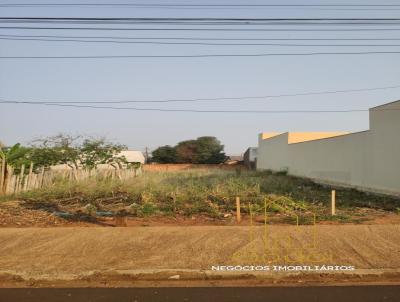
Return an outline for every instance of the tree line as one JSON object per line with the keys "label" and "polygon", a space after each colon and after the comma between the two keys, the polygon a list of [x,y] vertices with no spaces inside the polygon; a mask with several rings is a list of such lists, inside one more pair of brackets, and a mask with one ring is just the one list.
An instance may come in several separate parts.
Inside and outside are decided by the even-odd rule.
{"label": "tree line", "polygon": [[[4,159],[8,166],[13,167],[14,171],[18,172],[23,165],[26,167],[33,163],[34,167],[49,167],[55,165],[64,164],[75,169],[81,168],[90,170],[95,168],[100,164],[108,164],[115,167],[121,167],[128,164],[125,157],[119,155],[120,151],[128,149],[125,145],[108,141],[104,138],[95,138],[78,135],[74,136],[66,134],[60,134],[39,139],[32,141],[30,145],[26,146],[19,143],[12,146],[8,146],[0,145],[0,161]],[[166,145],[158,148],[152,152],[152,156],[146,160],[150,162],[165,163],[219,164],[226,161],[227,157],[223,151],[224,147],[217,138],[210,136],[204,136],[196,139],[182,141],[174,146]]]}
{"label": "tree line", "polygon": [[92,138],[88,137],[60,134],[58,135],[35,140],[30,146],[24,146],[19,143],[9,147],[0,147],[0,160],[4,159],[6,163],[17,171],[24,165],[29,166],[32,162],[35,167],[49,167],[53,165],[64,164],[72,168],[94,169],[98,164],[109,164],[116,167],[127,163],[125,157],[117,155],[127,146],[110,142],[103,138]]}
{"label": "tree line", "polygon": [[162,146],[154,150],[152,153],[151,161],[158,163],[181,163],[204,164],[218,164],[226,161],[227,157],[223,151],[224,147],[217,138],[210,136],[205,136],[192,140],[187,140],[179,142],[177,145],[173,146],[168,145]]}

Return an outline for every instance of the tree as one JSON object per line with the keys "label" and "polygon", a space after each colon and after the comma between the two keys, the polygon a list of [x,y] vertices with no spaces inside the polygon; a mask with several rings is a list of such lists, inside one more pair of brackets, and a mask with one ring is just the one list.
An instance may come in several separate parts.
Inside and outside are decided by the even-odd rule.
{"label": "tree", "polygon": [[79,144],[82,137],[80,136],[73,136],[66,134],[60,134],[39,139],[36,139],[33,143],[33,147],[31,153],[31,158],[36,166],[43,166],[47,167],[52,165],[61,164],[65,164],[73,168],[78,168],[79,152]]}
{"label": "tree", "polygon": [[85,139],[79,149],[79,160],[83,167],[90,169],[94,169],[99,164],[109,164],[114,166],[117,165],[121,167],[122,163],[126,163],[126,158],[118,155],[122,150],[126,148],[125,145],[115,144],[108,142],[103,138],[99,139]]}
{"label": "tree", "polygon": [[195,140],[186,140],[188,141],[183,141],[177,144],[177,146],[175,147],[177,155],[177,161],[180,163],[196,163],[197,151],[197,141]]}
{"label": "tree", "polygon": [[74,136],[66,134],[60,134],[35,140],[32,148],[30,157],[36,166],[49,166],[59,164],[65,164],[73,168],[77,169],[81,166],[87,169],[94,169],[99,164],[109,164],[116,167],[116,165],[120,166],[124,163],[126,163],[126,158],[118,155],[122,150],[126,148],[124,145],[112,143],[103,138],[86,138],[82,136]]}
{"label": "tree", "polygon": [[161,163],[176,163],[177,161],[177,153],[175,148],[171,146],[167,145],[166,146],[162,146],[153,151],[151,160],[154,162]]}
{"label": "tree", "polygon": [[28,166],[30,162],[29,158],[29,154],[31,149],[27,147],[22,146],[20,145],[22,144],[18,143],[10,147],[6,147],[0,148],[0,158],[2,159],[4,158],[7,164],[11,166],[15,169],[21,168],[20,167],[24,164]]}
{"label": "tree", "polygon": [[154,151],[152,161],[160,163],[183,163],[206,164],[216,164],[224,162],[227,157],[223,151],[224,147],[215,137],[207,136],[200,137],[195,140],[188,140],[180,142],[174,147],[166,146],[160,147]]}
{"label": "tree", "polygon": [[[10,172],[8,167],[11,166],[18,174],[22,165],[27,165],[29,162],[28,158],[29,148],[22,146],[18,143],[13,146],[8,148],[6,147],[0,147],[0,165],[3,170],[5,179],[7,179],[8,175]],[[5,180],[0,188],[0,192],[4,193],[7,185]],[[5,165],[3,167],[2,164],[4,161]]]}
{"label": "tree", "polygon": [[217,138],[209,136],[206,136],[197,138],[196,143],[196,152],[195,163],[204,164],[216,164],[224,162],[227,158],[223,151],[224,147]]}

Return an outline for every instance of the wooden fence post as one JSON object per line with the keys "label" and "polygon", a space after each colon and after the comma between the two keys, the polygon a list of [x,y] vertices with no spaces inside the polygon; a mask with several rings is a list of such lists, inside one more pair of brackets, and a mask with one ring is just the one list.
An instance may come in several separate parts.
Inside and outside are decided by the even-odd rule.
{"label": "wooden fence post", "polygon": [[24,176],[25,166],[26,165],[22,164],[20,172],[19,181],[17,183],[17,189],[15,193],[17,194],[23,191],[24,187],[23,188],[24,182]]}
{"label": "wooden fence post", "polygon": [[115,219],[115,226],[120,227],[126,227],[127,225],[127,217],[125,216],[120,216],[116,215],[114,219]]}
{"label": "wooden fence post", "polygon": [[238,223],[242,222],[241,221],[240,203],[240,198],[238,197],[236,197],[236,218]]}
{"label": "wooden fence post", "polygon": [[5,156],[3,156],[2,159],[1,163],[0,180],[0,193],[6,194],[5,193],[6,187],[6,181],[5,177],[6,177],[5,173],[6,169],[6,163]]}
{"label": "wooden fence post", "polygon": [[5,176],[5,194],[13,194],[14,192],[14,179],[15,181],[14,171],[12,167],[8,165],[7,166],[7,172]]}
{"label": "wooden fence post", "polygon": [[19,192],[20,176],[16,174],[15,177],[15,183],[13,191],[13,194],[18,194]]}
{"label": "wooden fence post", "polygon": [[27,176],[24,187],[24,191],[26,191],[30,189],[31,184],[32,180],[33,166],[33,162],[30,163],[30,164],[28,176]]}
{"label": "wooden fence post", "polygon": [[43,186],[44,181],[44,177],[45,167],[43,166],[41,170],[40,175],[39,181],[38,188],[42,188]]}
{"label": "wooden fence post", "polygon": [[336,215],[336,191],[334,190],[332,190],[331,195],[331,214],[332,216]]}

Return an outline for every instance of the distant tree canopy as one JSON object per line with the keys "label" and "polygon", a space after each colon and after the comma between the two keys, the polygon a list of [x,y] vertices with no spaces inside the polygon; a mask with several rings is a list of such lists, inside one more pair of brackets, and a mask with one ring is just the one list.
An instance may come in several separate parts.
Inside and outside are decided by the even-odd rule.
{"label": "distant tree canopy", "polygon": [[27,167],[32,161],[35,167],[47,167],[58,164],[65,164],[73,168],[82,167],[88,169],[93,169],[99,164],[119,165],[126,163],[126,159],[117,154],[127,147],[119,144],[115,144],[107,141],[103,138],[86,138],[79,136],[74,137],[69,135],[60,134],[55,136],[35,140],[31,146],[27,147],[16,144],[11,147],[6,147],[0,148],[0,157],[4,157],[9,165],[18,170],[24,163]]}
{"label": "distant tree canopy", "polygon": [[209,136],[203,136],[205,137],[200,137],[195,140],[190,140],[179,142],[175,147],[167,146],[163,146],[158,148],[152,152],[152,161],[160,163],[182,163],[205,164],[216,164],[224,162],[227,157],[223,151],[224,147],[217,138]]}
{"label": "distant tree canopy", "polygon": [[152,161],[154,161],[160,163],[176,163],[177,161],[177,153],[175,148],[171,146],[167,145],[166,146],[162,146],[158,148],[152,152]]}

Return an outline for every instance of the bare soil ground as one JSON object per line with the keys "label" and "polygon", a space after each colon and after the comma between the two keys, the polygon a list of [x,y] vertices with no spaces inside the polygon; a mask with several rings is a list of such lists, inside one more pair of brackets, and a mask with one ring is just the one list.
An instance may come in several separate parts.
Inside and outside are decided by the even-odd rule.
{"label": "bare soil ground", "polygon": [[[49,209],[42,205],[37,207],[27,207],[25,201],[9,201],[5,202],[0,202],[0,227],[87,227],[110,227],[117,226],[114,217],[92,217],[85,215],[72,219],[60,217],[54,214],[53,210]],[[174,216],[158,215],[147,217],[126,217],[126,226],[197,226],[210,225],[233,226],[237,225],[235,218],[235,213],[227,213],[226,217],[219,217],[217,218],[199,214],[190,216],[178,215]],[[340,220],[341,210],[337,211],[338,219],[326,220],[317,223],[319,224],[336,225],[345,223],[348,224],[360,224],[364,225],[379,224],[400,224],[400,215],[396,213],[379,209],[363,208],[357,208],[352,211],[353,215],[345,220]],[[294,224],[294,219],[278,213],[269,219],[271,223],[281,225]],[[253,224],[260,225],[264,223],[264,217],[260,215],[253,218]],[[241,225],[250,225],[250,220],[249,215],[244,214]]]}
{"label": "bare soil ground", "polygon": [[[326,282],[400,282],[400,225],[322,225],[317,228],[317,249],[321,254],[329,252],[332,256],[328,263],[304,263],[302,264],[353,265],[357,270],[353,272],[315,273],[262,272],[257,273],[247,272],[232,273],[210,271],[213,265],[241,265],[274,264],[273,260],[253,256],[257,254],[262,255],[265,247],[263,227],[229,226],[155,227],[107,228],[84,228],[80,227],[58,228],[0,228],[0,286],[89,286],[134,286],[145,282],[177,284],[203,281],[213,285],[228,279],[244,286],[281,283]],[[298,229],[294,226],[269,226],[269,238],[276,241],[280,249],[285,249],[286,239],[291,234],[294,246],[301,247],[310,240],[315,229],[311,226],[302,226]],[[179,280],[168,280],[172,275],[180,275]]]}

